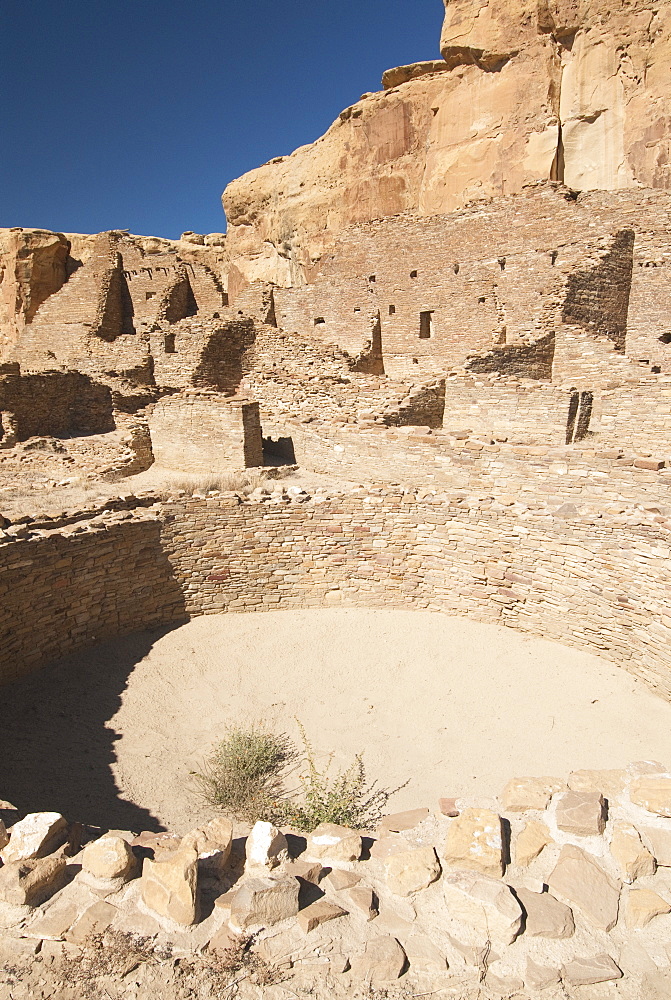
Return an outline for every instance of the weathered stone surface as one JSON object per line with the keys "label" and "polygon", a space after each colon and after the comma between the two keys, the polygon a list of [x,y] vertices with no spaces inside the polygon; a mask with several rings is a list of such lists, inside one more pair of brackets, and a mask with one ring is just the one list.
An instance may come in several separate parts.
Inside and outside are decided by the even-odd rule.
{"label": "weathered stone surface", "polygon": [[367,887],[359,886],[344,889],[341,893],[341,897],[351,911],[357,911],[364,915],[365,919],[368,921],[375,919],[378,914],[377,903],[377,898],[373,890]]}
{"label": "weathered stone surface", "polygon": [[566,845],[562,849],[558,862],[548,879],[548,884],[552,892],[573,908],[579,909],[586,919],[600,929],[607,931],[613,927],[617,920],[621,883],[607,875],[592,856],[573,845]]}
{"label": "weathered stone surface", "polygon": [[92,935],[103,933],[109,926],[118,912],[117,908],[104,900],[100,900],[87,908],[70,928],[65,935],[66,940],[74,944],[81,945]]}
{"label": "weathered stone surface", "polygon": [[319,899],[299,912],[298,917],[298,921],[299,925],[305,933],[308,933],[320,925],[328,921],[347,915],[347,911],[343,908],[325,899]]}
{"label": "weathered stone surface", "polygon": [[551,777],[522,777],[511,779],[501,793],[501,807],[504,812],[523,812],[529,810],[545,810],[552,796],[566,787],[564,781]]}
{"label": "weathered stone surface", "polygon": [[447,960],[445,956],[427,935],[420,933],[413,933],[403,939],[403,946],[412,971],[432,975],[440,975],[445,973],[447,969]]}
{"label": "weathered stone surface", "polygon": [[587,769],[582,769],[570,773],[568,780],[568,786],[572,791],[581,792],[597,792],[602,794],[604,798],[610,801],[619,797],[623,792],[627,778],[627,772],[623,769],[605,769],[601,770]]}
{"label": "weathered stone surface", "polygon": [[627,927],[631,929],[644,927],[656,916],[671,912],[671,904],[650,889],[643,888],[630,890],[626,899],[625,914]]}
{"label": "weathered stone surface", "polygon": [[649,847],[651,852],[655,858],[658,865],[665,867],[671,867],[671,823],[662,826],[648,827],[639,826],[639,832],[645,845]]}
{"label": "weathered stone surface", "polygon": [[450,824],[444,850],[444,861],[447,866],[473,870],[490,875],[501,875],[504,869],[501,824],[500,816],[490,810],[470,808],[465,810]]}
{"label": "weathered stone surface", "polygon": [[[316,885],[320,882],[324,869],[321,863],[305,861],[298,859],[296,860],[287,862],[282,865],[282,871],[286,874],[298,878]],[[337,873],[342,875],[349,874],[342,871],[334,870],[329,874],[333,875]]]}
{"label": "weathered stone surface", "polygon": [[522,923],[522,909],[507,885],[493,878],[474,872],[449,872],[444,875],[443,882],[444,899],[449,916],[464,923],[471,929],[484,934],[497,945],[506,945],[511,943],[520,931]]}
{"label": "weathered stone surface", "polygon": [[385,71],[382,76],[382,86],[384,90],[388,90],[406,83],[410,80],[432,73],[442,72],[446,71],[448,67],[444,60],[435,60],[433,61],[424,61],[392,68]]}
{"label": "weathered stone surface", "polygon": [[196,849],[183,847],[159,861],[145,860],[141,879],[142,887],[142,898],[146,906],[155,913],[176,923],[188,926],[196,921],[197,891],[197,869],[198,855]]}
{"label": "weathered stone surface", "polygon": [[229,925],[234,932],[242,933],[253,928],[270,926],[288,918],[295,916],[298,912],[299,881],[293,877],[279,875],[246,880],[236,893],[232,903]]}
{"label": "weathered stone surface", "polygon": [[632,802],[662,817],[671,818],[671,777],[662,775],[652,775],[635,779],[630,786],[630,796]]}
{"label": "weathered stone surface", "polygon": [[403,971],[406,963],[406,956],[404,950],[396,939],[390,936],[381,936],[367,942],[363,953],[351,959],[351,970],[354,977],[365,981],[376,982],[392,981],[399,978]]}
{"label": "weathered stone surface", "polygon": [[9,835],[7,831],[4,823],[2,819],[0,819],[0,851],[8,844],[9,840]]}
{"label": "weathered stone surface", "polygon": [[307,857],[338,862],[346,862],[358,860],[361,856],[362,844],[360,835],[350,829],[335,824],[323,823],[308,836],[306,851]]}
{"label": "weathered stone surface", "polygon": [[452,797],[443,797],[438,799],[438,807],[441,814],[450,818],[455,818],[459,815],[460,811],[458,807],[456,798]]}
{"label": "weathered stone surface", "polygon": [[327,875],[325,881],[328,887],[336,891],[344,890],[355,886],[361,882],[361,876],[346,870],[333,869]]}
{"label": "weathered stone surface", "polygon": [[496,994],[499,994],[508,997],[522,989],[525,984],[522,980],[513,976],[500,976],[490,971],[486,974],[485,983],[488,989]]}
{"label": "weathered stone surface", "polygon": [[627,882],[632,882],[641,877],[654,875],[656,868],[656,862],[654,856],[645,848],[637,831],[633,825],[621,821],[615,823],[610,846],[611,853],[618,866],[622,879]]}
{"label": "weathered stone surface", "polygon": [[515,838],[515,861],[518,866],[527,867],[542,851],[547,845],[554,842],[549,831],[545,824],[536,820],[530,820]]}
{"label": "weathered stone surface", "polygon": [[578,836],[597,836],[603,833],[605,826],[605,804],[602,794],[595,792],[581,792],[569,791],[561,797],[557,805],[556,818],[557,825],[560,830]]}
{"label": "weathered stone surface", "polygon": [[119,837],[113,836],[104,836],[85,846],[82,856],[82,868],[97,878],[106,879],[114,879],[127,876],[134,866],[135,860],[132,850],[126,841]]}
{"label": "weathered stone surface", "polygon": [[525,985],[533,990],[543,990],[560,982],[560,975],[559,970],[549,967],[540,965],[528,957],[524,977]]}
{"label": "weathered stone surface", "polygon": [[383,817],[377,828],[377,834],[381,837],[391,832],[400,832],[412,829],[429,816],[429,808],[418,808],[415,809],[393,814]]}
{"label": "weathered stone surface", "polygon": [[227,864],[231,851],[233,836],[233,824],[229,818],[221,816],[213,819],[202,826],[188,833],[182,840],[182,846],[197,850],[198,856],[198,869],[200,874],[217,877],[222,873]]}
{"label": "weathered stone surface", "polygon": [[276,867],[283,861],[288,860],[288,849],[286,837],[280,830],[270,823],[260,821],[255,824],[246,841],[246,865],[250,868],[265,868],[270,870]]}
{"label": "weathered stone surface", "polygon": [[11,828],[9,843],[0,853],[0,857],[4,864],[32,858],[42,857],[56,850],[67,838],[68,823],[61,814],[53,812],[30,813]]}
{"label": "weathered stone surface", "polygon": [[441,868],[433,847],[420,847],[400,853],[391,854],[384,862],[385,866],[387,885],[390,890],[399,895],[406,896],[419,891],[425,888],[440,877]]}
{"label": "weathered stone surface", "polygon": [[38,906],[62,886],[66,865],[66,859],[62,857],[48,857],[41,859],[29,859],[9,863],[0,868],[0,899],[15,906]]}
{"label": "weathered stone surface", "polygon": [[532,937],[537,936],[555,939],[560,939],[570,937],[574,934],[575,926],[571,909],[566,905],[557,900],[548,893],[537,893],[524,888],[518,888],[516,892],[516,896],[524,908],[526,914],[525,933]]}
{"label": "weathered stone surface", "polygon": [[576,986],[592,985],[597,983],[615,980],[622,978],[622,973],[611,957],[603,953],[591,957],[577,958],[565,965],[562,970],[562,977],[569,985]]}

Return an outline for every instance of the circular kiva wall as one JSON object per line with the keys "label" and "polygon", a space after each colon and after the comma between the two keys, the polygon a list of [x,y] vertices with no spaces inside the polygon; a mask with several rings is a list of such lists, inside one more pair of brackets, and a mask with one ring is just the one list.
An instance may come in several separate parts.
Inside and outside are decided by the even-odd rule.
{"label": "circular kiva wall", "polygon": [[325,500],[248,502],[231,495],[158,501],[155,497],[130,498],[56,520],[11,527],[0,545],[0,679],[8,680],[74,650],[112,636],[185,619],[198,614],[334,605],[418,608],[462,614],[518,628],[567,644],[593,649],[626,667],[668,698],[671,692],[670,524],[656,511],[636,511],[636,516],[553,518],[545,507],[521,514],[491,499],[451,500],[446,494],[421,498],[403,491],[357,491]]}

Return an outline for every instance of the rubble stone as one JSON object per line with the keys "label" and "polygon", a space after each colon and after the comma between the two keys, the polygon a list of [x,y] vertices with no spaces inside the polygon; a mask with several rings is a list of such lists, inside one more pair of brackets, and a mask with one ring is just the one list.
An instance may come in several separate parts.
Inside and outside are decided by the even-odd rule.
{"label": "rubble stone", "polygon": [[629,929],[644,928],[655,916],[671,913],[671,904],[650,889],[642,888],[630,890],[626,899],[625,912],[626,924]]}
{"label": "rubble stone", "polygon": [[528,957],[524,979],[525,985],[532,990],[543,990],[551,986],[558,984],[560,980],[560,971],[551,967],[542,966]]}
{"label": "rubble stone", "polygon": [[377,899],[373,890],[367,887],[355,886],[343,890],[341,894],[343,901],[353,910],[358,911],[363,914],[367,921],[373,920],[378,916]]}
{"label": "rubble stone", "polygon": [[246,841],[246,866],[250,868],[264,868],[272,870],[288,859],[288,847],[286,838],[277,827],[268,822],[259,821],[255,824]]}
{"label": "rubble stone", "polygon": [[604,931],[609,931],[617,921],[621,884],[604,872],[593,857],[574,845],[565,845],[562,849],[557,864],[548,879],[548,884],[552,892],[568,903],[572,908],[576,908],[595,926]]}
{"label": "rubble stone", "polygon": [[236,933],[242,933],[253,928],[271,926],[298,914],[299,881],[293,877],[280,875],[270,876],[246,880],[236,893],[231,905],[230,928]]}
{"label": "rubble stone", "polygon": [[379,836],[383,836],[390,832],[400,832],[412,829],[429,816],[429,808],[418,808],[385,816],[378,825],[377,832]]}
{"label": "rubble stone", "polygon": [[525,933],[533,938],[537,936],[554,939],[561,939],[570,937],[574,934],[575,926],[571,909],[566,905],[557,900],[548,893],[537,893],[524,888],[518,888],[516,892],[516,896],[524,908],[526,914]]}
{"label": "rubble stone", "polygon": [[403,939],[403,946],[412,971],[432,975],[444,975],[447,969],[447,960],[445,956],[427,935],[419,933],[414,933]]}
{"label": "rubble stone", "polygon": [[530,820],[520,832],[515,841],[515,863],[522,867],[527,867],[542,851],[545,847],[553,842],[550,832],[545,824],[536,820]]}
{"label": "rubble stone", "polygon": [[314,830],[307,839],[306,856],[310,858],[325,859],[335,862],[349,862],[358,860],[361,856],[362,846],[361,836],[350,829],[336,824],[323,823]]}
{"label": "rubble stone", "polygon": [[128,843],[120,837],[112,836],[104,836],[84,847],[82,854],[82,868],[97,878],[104,879],[113,879],[125,877],[130,873],[135,863],[135,857]]}
{"label": "rubble stone", "polygon": [[305,933],[308,933],[320,925],[328,921],[347,915],[347,911],[338,905],[324,899],[319,899],[299,912],[298,917],[298,923]]}
{"label": "rubble stone", "polygon": [[584,792],[568,791],[559,800],[556,813],[556,821],[559,829],[576,836],[598,836],[602,834],[605,828],[605,803],[602,795],[597,792]]}
{"label": "rubble stone", "polygon": [[641,826],[638,828],[644,844],[649,847],[656,861],[657,865],[665,867],[671,867],[671,823],[665,826],[645,827]]}
{"label": "rubble stone", "polygon": [[632,781],[630,787],[630,796],[632,802],[662,817],[671,818],[671,776],[665,775],[648,775]]}
{"label": "rubble stone", "polygon": [[572,772],[568,779],[568,786],[572,791],[581,792],[596,792],[602,794],[604,798],[610,801],[618,798],[624,790],[627,779],[627,772],[623,769],[607,769],[601,770],[583,769]]}
{"label": "rubble stone", "polygon": [[354,977],[361,980],[372,982],[384,982],[398,979],[404,971],[406,960],[405,952],[397,940],[390,936],[381,936],[368,941],[365,946],[363,953],[351,959],[351,970]]}
{"label": "rubble stone", "polygon": [[443,878],[443,893],[449,916],[464,923],[470,928],[486,935],[495,945],[508,945],[517,937],[522,925],[522,909],[507,885],[493,878],[474,872],[464,872],[447,872]]}
{"label": "rubble stone", "polygon": [[425,888],[440,877],[441,868],[434,849],[430,847],[419,847],[400,853],[391,854],[384,862],[386,874],[387,885],[391,892],[404,896],[410,895]]}
{"label": "rubble stone", "polygon": [[485,809],[467,808],[450,824],[444,850],[444,861],[447,866],[474,870],[487,875],[499,876],[504,873],[503,848],[500,817],[490,810]]}
{"label": "rubble stone", "polygon": [[62,886],[67,862],[64,857],[49,857],[40,859],[33,858],[7,863],[0,870],[0,899],[15,906],[38,906]]}
{"label": "rubble stone", "polygon": [[195,849],[184,846],[160,861],[145,860],[141,879],[142,887],[142,898],[146,906],[153,912],[178,924],[187,926],[195,923],[197,904],[197,869],[198,855]]}
{"label": "rubble stone", "polygon": [[581,986],[590,985],[622,978],[622,973],[611,957],[603,953],[592,957],[576,958],[564,966],[562,970],[562,976],[565,982],[572,986]]}
{"label": "rubble stone", "polygon": [[633,825],[621,821],[615,823],[610,846],[611,853],[618,866],[622,879],[627,882],[632,882],[641,877],[654,875],[656,870],[656,862],[654,856],[645,848],[637,831]]}
{"label": "rubble stone", "polygon": [[18,861],[41,857],[50,854],[66,841],[68,825],[66,820],[61,814],[53,812],[30,813],[11,827],[9,842],[0,853],[0,857],[5,865]]}
{"label": "rubble stone", "polygon": [[521,777],[511,779],[505,787],[501,795],[501,807],[504,812],[524,812],[528,810],[545,810],[554,794],[563,790],[566,786],[564,782],[552,777]]}
{"label": "rubble stone", "polygon": [[181,845],[196,850],[198,854],[198,869],[200,874],[216,877],[221,875],[227,864],[231,851],[233,836],[233,825],[230,819],[222,816],[213,819],[202,826],[188,833],[182,840]]}

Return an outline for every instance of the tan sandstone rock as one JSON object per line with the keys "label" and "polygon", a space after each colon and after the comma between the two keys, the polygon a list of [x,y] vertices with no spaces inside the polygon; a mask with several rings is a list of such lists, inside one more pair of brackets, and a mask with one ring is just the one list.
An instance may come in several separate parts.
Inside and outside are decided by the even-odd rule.
{"label": "tan sandstone rock", "polygon": [[112,836],[104,836],[84,847],[82,854],[82,868],[97,878],[104,879],[113,879],[125,877],[130,873],[135,863],[135,857],[128,843],[120,837]]}
{"label": "tan sandstone rock", "polygon": [[288,849],[286,837],[280,830],[270,823],[260,821],[255,824],[246,841],[246,867],[251,868],[263,868],[271,870],[288,859]]}
{"label": "tan sandstone rock", "polygon": [[621,884],[606,873],[593,857],[574,845],[565,845],[562,849],[557,864],[548,879],[548,884],[553,894],[558,896],[573,908],[577,908],[595,927],[608,932],[617,921]]}
{"label": "tan sandstone rock", "polygon": [[53,812],[30,813],[11,828],[9,842],[0,853],[0,857],[4,864],[27,859],[42,857],[54,851],[66,841],[67,837],[68,823],[61,814]]}
{"label": "tan sandstone rock", "polygon": [[615,980],[622,978],[622,973],[611,957],[603,953],[591,957],[577,958],[565,965],[562,970],[562,979],[571,986],[585,986]]}
{"label": "tan sandstone rock", "polygon": [[568,786],[572,791],[581,792],[597,792],[603,795],[609,801],[618,798],[624,790],[627,778],[627,772],[623,769],[604,769],[600,770],[590,769],[583,769],[572,772],[568,779]]}
{"label": "tan sandstone rock", "polygon": [[385,71],[382,76],[382,86],[385,91],[401,85],[419,77],[434,73],[447,71],[448,67],[444,60],[435,60],[431,61],[424,61],[392,68]]}
{"label": "tan sandstone rock", "polygon": [[391,892],[404,896],[410,895],[425,888],[440,877],[441,867],[433,847],[419,847],[406,851],[392,854],[384,861],[387,885]]}
{"label": "tan sandstone rock", "polygon": [[350,910],[362,914],[367,921],[375,919],[378,915],[377,898],[372,889],[364,886],[355,886],[341,891],[340,897],[346,903]]}
{"label": "tan sandstone rock", "polygon": [[427,935],[419,933],[412,933],[403,940],[403,946],[412,971],[430,975],[443,975],[447,969],[447,960],[445,956]]}
{"label": "tan sandstone rock", "polygon": [[578,836],[598,836],[602,834],[605,828],[605,803],[602,795],[597,792],[581,792],[569,791],[559,799],[556,814],[556,822],[559,829],[565,832]]}
{"label": "tan sandstone rock", "polygon": [[558,984],[560,980],[560,975],[559,970],[551,967],[543,966],[528,958],[524,978],[526,986],[533,990],[543,990],[551,986]]}
{"label": "tan sandstone rock", "polygon": [[625,915],[627,927],[631,929],[644,927],[656,916],[671,912],[671,904],[650,889],[643,888],[629,890],[625,907]]}
{"label": "tan sandstone rock", "polygon": [[504,812],[524,812],[528,810],[545,810],[553,794],[561,791],[566,787],[564,782],[551,777],[522,777],[511,779],[508,783],[501,794],[501,807]]}
{"label": "tan sandstone rock", "polygon": [[634,882],[637,878],[656,874],[656,862],[654,857],[642,843],[638,832],[633,825],[620,821],[615,824],[610,847],[612,855],[617,864],[622,878],[627,882]]}
{"label": "tan sandstone rock", "polygon": [[465,810],[450,824],[444,849],[444,861],[447,866],[473,870],[489,875],[501,875],[504,869],[501,824],[500,816],[490,810],[470,808]]}
{"label": "tan sandstone rock", "polygon": [[141,879],[142,887],[142,898],[146,906],[155,913],[178,924],[187,926],[195,923],[197,906],[197,869],[198,855],[196,849],[183,847],[159,861],[145,860]]}
{"label": "tan sandstone rock", "polygon": [[215,877],[220,876],[227,864],[231,851],[233,836],[233,825],[231,820],[222,816],[213,819],[187,834],[181,841],[181,846],[196,850],[198,854],[198,873]]}
{"label": "tan sandstone rock", "polygon": [[66,866],[66,859],[62,857],[48,857],[40,859],[29,859],[7,863],[0,870],[0,900],[16,906],[38,906],[62,885]]}
{"label": "tan sandstone rock", "polygon": [[493,878],[474,872],[449,872],[444,875],[443,882],[444,899],[449,917],[467,925],[468,929],[484,935],[496,945],[510,945],[520,931],[522,924],[522,909],[507,885]]}
{"label": "tan sandstone rock", "polygon": [[665,867],[671,867],[671,823],[665,823],[667,824],[647,827],[639,826],[639,832],[645,845],[648,846],[656,861],[657,865]]}
{"label": "tan sandstone rock", "polygon": [[2,819],[0,819],[0,851],[8,844],[9,840],[9,835],[7,831],[4,823]]}
{"label": "tan sandstone rock", "polygon": [[630,787],[630,796],[632,802],[662,817],[671,818],[671,777],[663,775],[651,775],[632,780]]}
{"label": "tan sandstone rock", "polygon": [[383,817],[377,828],[377,833],[381,838],[391,832],[400,832],[412,829],[429,816],[429,808],[418,808],[415,809],[393,814]]}
{"label": "tan sandstone rock", "polygon": [[234,932],[239,934],[255,928],[271,926],[296,915],[298,911],[299,881],[293,877],[280,875],[274,876],[269,876],[250,879],[244,882],[233,898],[229,926]]}
{"label": "tan sandstone rock", "polygon": [[381,936],[368,941],[365,946],[363,953],[351,959],[351,970],[354,978],[366,981],[375,982],[391,981],[399,978],[403,971],[406,963],[406,956],[404,950],[396,939],[390,936]]}
{"label": "tan sandstone rock", "polygon": [[548,893],[539,893],[520,887],[516,892],[516,896],[524,908],[526,914],[525,927],[525,933],[532,937],[536,936],[554,939],[561,939],[570,937],[576,932],[571,908],[557,900]]}
{"label": "tan sandstone rock", "polygon": [[335,824],[323,823],[312,832],[307,839],[306,857],[322,860],[327,859],[334,862],[349,862],[358,860],[361,856],[362,844],[360,835],[348,828]]}
{"label": "tan sandstone rock", "polygon": [[545,847],[554,842],[546,824],[536,820],[530,820],[520,832],[515,841],[515,861],[518,866],[527,867],[542,851]]}
{"label": "tan sandstone rock", "polygon": [[325,922],[347,915],[347,911],[343,908],[327,900],[319,899],[299,912],[298,917],[298,923],[304,932],[308,933]]}

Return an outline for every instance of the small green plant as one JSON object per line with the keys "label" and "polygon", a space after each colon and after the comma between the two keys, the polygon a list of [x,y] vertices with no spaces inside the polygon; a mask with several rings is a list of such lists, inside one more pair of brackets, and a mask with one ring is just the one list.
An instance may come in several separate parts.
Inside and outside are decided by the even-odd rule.
{"label": "small green plant", "polygon": [[377,788],[375,782],[368,784],[362,754],[357,754],[348,768],[333,775],[329,774],[333,759],[333,753],[329,756],[325,767],[321,770],[317,767],[314,750],[301,723],[297,720],[304,747],[304,766],[307,772],[300,777],[301,785],[295,796],[278,803],[277,820],[309,833],[322,823],[332,823],[356,829],[365,829],[376,825],[382,816],[388,800],[398,789]]}
{"label": "small green plant", "polygon": [[220,808],[236,819],[252,822],[273,817],[277,802],[283,799],[284,775],[297,758],[294,746],[285,734],[275,735],[257,726],[252,728],[231,727],[223,740],[216,745],[200,772],[192,772],[198,789],[209,803]]}

